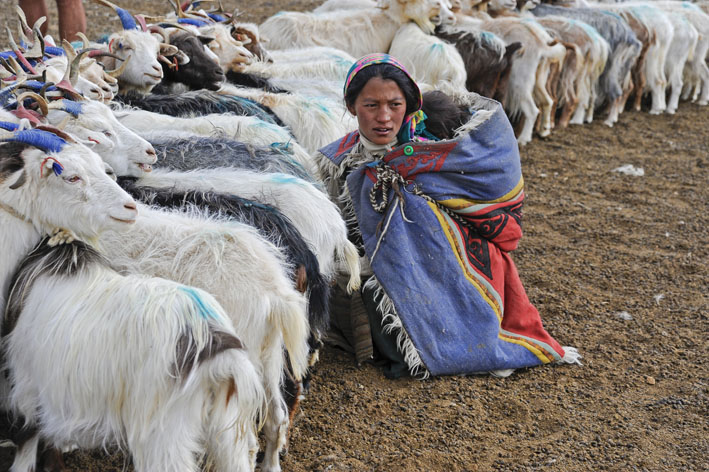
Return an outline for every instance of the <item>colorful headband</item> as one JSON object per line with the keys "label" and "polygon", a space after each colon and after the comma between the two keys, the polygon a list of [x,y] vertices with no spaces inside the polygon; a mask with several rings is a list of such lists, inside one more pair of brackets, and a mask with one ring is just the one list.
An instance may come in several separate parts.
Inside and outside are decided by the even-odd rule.
{"label": "colorful headband", "polygon": [[397,137],[400,142],[407,142],[412,140],[414,136],[418,134],[416,130],[422,130],[424,127],[423,122],[426,117],[421,108],[423,104],[423,98],[419,87],[413,78],[402,64],[392,56],[384,53],[375,53],[364,56],[358,60],[352,65],[347,74],[343,91],[345,96],[350,85],[355,76],[363,69],[369,66],[377,64],[389,64],[401,70],[410,80],[418,96],[418,105],[415,111],[406,116],[398,133]]}
{"label": "colorful headband", "polygon": [[413,78],[402,64],[398,60],[386,53],[374,53],[362,57],[353,64],[347,74],[344,87],[344,94],[346,95],[351,82],[360,71],[368,66],[378,64],[390,64],[401,70],[411,81],[418,95],[418,109],[421,108],[423,101],[419,87]]}

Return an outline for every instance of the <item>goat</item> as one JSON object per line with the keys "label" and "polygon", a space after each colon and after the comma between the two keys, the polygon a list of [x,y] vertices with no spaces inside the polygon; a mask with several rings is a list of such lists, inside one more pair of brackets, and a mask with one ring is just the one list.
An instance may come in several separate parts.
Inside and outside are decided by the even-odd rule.
{"label": "goat", "polygon": [[494,98],[504,104],[511,66],[516,53],[523,45],[517,41],[508,45],[496,35],[469,26],[464,28],[453,25],[442,25],[436,28],[436,36],[455,45],[456,48],[463,58],[467,77],[465,86],[467,90],[490,98]]}
{"label": "goat", "polygon": [[88,100],[75,102],[67,99],[52,101],[47,105],[48,109],[47,121],[54,126],[61,127],[74,136],[83,140],[110,165],[118,175],[140,175],[151,170],[157,159],[155,151],[150,143],[137,135],[124,126],[118,121],[109,107],[101,102]]}
{"label": "goat", "polygon": [[260,33],[269,38],[270,49],[279,49],[326,45],[343,50],[356,57],[375,52],[387,52],[397,29],[409,21],[414,21],[426,32],[432,32],[434,27],[430,19],[439,14],[439,4],[432,0],[382,0],[377,8],[338,11],[319,14],[295,12],[282,12],[269,18],[259,26]]}
{"label": "goat", "polygon": [[599,80],[600,85],[595,106],[599,107],[605,103],[609,104],[609,112],[605,124],[611,127],[616,122],[621,111],[621,104],[625,85],[630,79],[630,73],[632,66],[640,54],[642,46],[629,26],[617,14],[591,8],[563,8],[541,4],[529,11],[536,16],[558,15],[582,21],[592,26],[609,44],[610,52],[607,64]]}
{"label": "goat", "polygon": [[668,18],[674,27],[674,33],[672,41],[669,46],[664,68],[670,91],[666,111],[669,114],[674,114],[677,110],[679,101],[683,88],[683,74],[685,67],[690,58],[694,57],[695,52],[699,39],[699,34],[696,28],[687,20],[685,16],[674,11],[665,10],[665,12]]}
{"label": "goat", "polygon": [[[5,135],[2,139],[30,143],[42,149],[13,144],[0,145],[0,200],[4,234],[2,255],[3,301],[8,293],[3,323],[3,345],[11,390],[9,401],[15,416],[24,417],[28,440],[19,446],[12,468],[14,472],[34,470],[39,438],[58,448],[76,445],[86,448],[115,443],[130,450],[136,470],[197,470],[195,453],[206,450],[208,459],[221,470],[250,470],[253,466],[255,438],[253,428],[264,397],[255,372],[220,307],[208,294],[163,280],[121,276],[112,270],[91,247],[78,241],[53,247],[48,239],[21,261],[44,234],[60,226],[89,241],[108,228],[125,229],[136,217],[135,202],[105,173],[105,163],[86,147],[57,138],[34,130]],[[76,332],[88,334],[74,338]]]}
{"label": "goat", "polygon": [[418,82],[423,82],[435,88],[445,90],[452,88],[465,88],[467,77],[464,61],[456,47],[432,35],[424,33],[418,25],[410,22],[402,26],[397,32],[393,39],[388,53],[397,58],[407,69]]}
{"label": "goat", "polygon": [[301,179],[315,183],[313,169],[307,169],[302,165],[294,160],[287,150],[277,146],[265,147],[259,147],[236,141],[226,139],[204,138],[194,137],[187,139],[165,139],[155,138],[151,143],[155,149],[162,168],[166,168],[183,171],[195,170],[207,168],[234,167],[249,169],[262,172],[291,174]]}
{"label": "goat", "polygon": [[225,76],[219,63],[214,60],[216,56],[212,53],[204,47],[214,41],[213,37],[198,35],[185,31],[177,31],[169,35],[170,44],[176,47],[189,58],[188,63],[181,65],[163,63],[163,79],[160,87],[169,87],[174,83],[184,84],[189,90],[198,90],[202,89],[213,90],[218,90],[225,80]]}
{"label": "goat", "polygon": [[674,12],[683,16],[697,31],[699,35],[694,53],[688,60],[685,66],[685,73],[684,87],[682,99],[690,99],[700,105],[709,105],[709,69],[706,60],[709,49],[709,16],[697,6],[687,2],[675,2],[659,1],[652,4],[666,12]]}
{"label": "goat", "polygon": [[[126,65],[126,61],[130,61],[118,78],[120,88],[137,90],[143,93],[148,93],[163,79],[163,70],[158,59],[162,56],[176,56],[179,50],[174,46],[160,42],[157,38],[147,31],[141,30],[128,12],[114,5],[106,0],[92,0],[95,2],[115,9],[123,25],[123,31],[111,34],[108,39],[108,51],[122,60]],[[101,61],[105,66],[112,69],[116,68],[116,57],[106,56]],[[186,61],[183,56],[178,56],[183,66]]]}
{"label": "goat", "polygon": [[296,139],[307,151],[311,153],[330,142],[357,128],[356,118],[347,113],[343,102],[320,97],[306,96],[298,94],[276,94],[254,89],[248,89],[231,86],[226,86],[221,89],[220,93],[239,96],[253,100],[271,109],[289,127]]}
{"label": "goat", "polygon": [[[134,225],[126,232],[106,232],[101,234],[98,244],[114,266],[125,272],[169,278],[181,283],[198,287],[211,293],[225,309],[235,328],[237,335],[248,340],[247,353],[250,359],[258,368],[267,398],[264,430],[266,443],[264,470],[278,470],[278,455],[284,444],[288,421],[286,406],[280,390],[281,379],[284,369],[283,344],[286,348],[296,380],[301,379],[308,366],[308,323],[305,311],[306,300],[293,286],[293,282],[287,274],[292,271],[278,247],[268,241],[254,228],[193,207],[187,212],[160,209],[139,205],[139,215]],[[146,187],[138,180],[138,186]]]}
{"label": "goat", "polygon": [[641,107],[641,101],[644,92],[649,89],[652,95],[652,101],[651,114],[660,114],[666,109],[665,90],[667,82],[664,70],[668,48],[672,41],[674,29],[668,18],[663,14],[661,10],[650,5],[619,5],[604,5],[602,9],[617,13],[626,21],[643,45],[641,52],[632,70],[635,97],[633,108],[639,111]]}
{"label": "goat", "polygon": [[190,118],[171,117],[156,113],[140,110],[132,110],[125,108],[113,111],[117,119],[129,129],[149,141],[158,138],[184,138],[190,136],[214,137],[221,136],[240,141],[263,146],[270,146],[275,143],[279,143],[292,150],[292,154],[295,160],[308,168],[310,160],[309,153],[297,143],[286,129],[251,116],[237,116],[226,114],[212,114]]}
{"label": "goat", "polygon": [[266,122],[285,127],[282,121],[268,107],[247,98],[202,90],[169,95],[155,94],[144,95],[136,92],[129,92],[120,94],[115,97],[115,101],[133,107],[148,111],[176,117],[187,117],[229,113],[241,116],[254,116]]}
{"label": "goat", "polygon": [[[501,37],[508,46],[517,41],[525,45],[518,53],[512,63],[507,94],[505,100],[505,107],[513,120],[521,116],[525,120],[518,137],[519,144],[523,145],[531,141],[534,127],[538,114],[540,118],[540,137],[549,136],[551,129],[551,117],[553,101],[547,90],[547,83],[552,65],[561,63],[566,55],[566,48],[561,44],[555,43],[543,27],[532,20],[512,17],[499,17],[499,18],[483,21],[480,27]],[[537,107],[538,103],[542,110]]]}

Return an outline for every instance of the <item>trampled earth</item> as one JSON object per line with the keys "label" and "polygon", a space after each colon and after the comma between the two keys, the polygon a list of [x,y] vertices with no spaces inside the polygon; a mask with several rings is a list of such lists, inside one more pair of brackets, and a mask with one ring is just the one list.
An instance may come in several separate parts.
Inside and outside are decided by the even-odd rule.
{"label": "trampled earth", "polygon": [[[373,366],[356,367],[350,354],[328,347],[313,370],[312,387],[291,430],[289,450],[281,465],[288,472],[332,471],[490,471],[709,470],[709,342],[709,108],[683,102],[676,115],[653,116],[645,112],[624,112],[613,129],[600,122],[553,131],[549,139],[536,139],[521,150],[527,197],[524,212],[524,236],[513,256],[529,296],[542,315],[547,330],[564,345],[576,346],[583,356],[583,366],[547,366],[519,371],[504,380],[486,376],[388,380]],[[132,471],[129,461],[121,453],[101,451],[66,453],[66,466],[73,471]],[[319,4],[315,1],[283,0],[238,5],[245,21],[260,21],[280,10],[307,10]],[[86,2],[89,25],[88,36],[93,39],[121,26],[109,9]],[[119,4],[134,13],[156,14],[168,12],[169,3],[122,0]],[[632,176],[613,171],[627,163],[644,170],[644,176]],[[0,471],[9,469],[13,449],[0,449]],[[10,19],[14,0],[2,0],[1,25]],[[226,8],[238,6],[234,0],[224,0]]]}

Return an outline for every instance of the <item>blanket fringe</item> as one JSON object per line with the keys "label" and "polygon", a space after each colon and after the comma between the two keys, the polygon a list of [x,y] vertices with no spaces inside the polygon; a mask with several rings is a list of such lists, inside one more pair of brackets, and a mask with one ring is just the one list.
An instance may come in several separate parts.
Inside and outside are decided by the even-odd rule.
{"label": "blanket fringe", "polygon": [[430,377],[430,373],[426,368],[421,358],[419,353],[404,328],[401,320],[397,313],[393,303],[380,284],[374,275],[365,284],[365,288],[374,290],[374,299],[378,304],[377,309],[383,315],[382,324],[383,331],[388,334],[396,333],[397,339],[397,347],[404,356],[404,360],[412,377],[422,380],[426,379]]}
{"label": "blanket fringe", "polygon": [[565,354],[559,362],[560,363],[574,364],[583,365],[580,361],[582,357],[577,348],[570,346],[563,346]]}

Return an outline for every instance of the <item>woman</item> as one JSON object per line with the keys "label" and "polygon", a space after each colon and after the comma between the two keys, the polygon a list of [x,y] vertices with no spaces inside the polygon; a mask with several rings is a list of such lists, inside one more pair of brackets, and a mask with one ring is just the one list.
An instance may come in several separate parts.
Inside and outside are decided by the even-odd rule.
{"label": "woman", "polygon": [[[87,28],[85,11],[81,0],[56,0],[57,10],[59,19],[58,26],[60,39],[66,39],[71,42],[81,40],[77,33],[85,33]],[[30,27],[41,17],[49,18],[47,6],[44,0],[19,0],[19,6],[24,12]],[[40,28],[41,34],[47,35],[48,24],[46,21]]]}
{"label": "woman", "polygon": [[[521,207],[524,196],[519,156],[514,133],[498,102],[462,92],[453,108],[438,96],[433,96],[439,106],[428,108],[437,116],[425,117],[420,89],[401,64],[386,53],[363,56],[350,68],[343,91],[348,110],[357,117],[359,129],[322,149],[317,159],[330,195],[340,203],[351,230],[351,238],[360,246],[368,276],[361,295],[376,352],[388,361],[387,375],[395,377],[408,372],[422,376],[490,372],[508,376],[514,369],[552,362],[579,362],[575,348],[562,348],[543,328],[539,314],[528,299],[508,251],[514,250],[521,235]],[[451,134],[456,121],[465,123],[456,130],[454,138],[441,140],[425,126],[434,123],[439,135]],[[343,325],[336,317],[334,325]]]}

